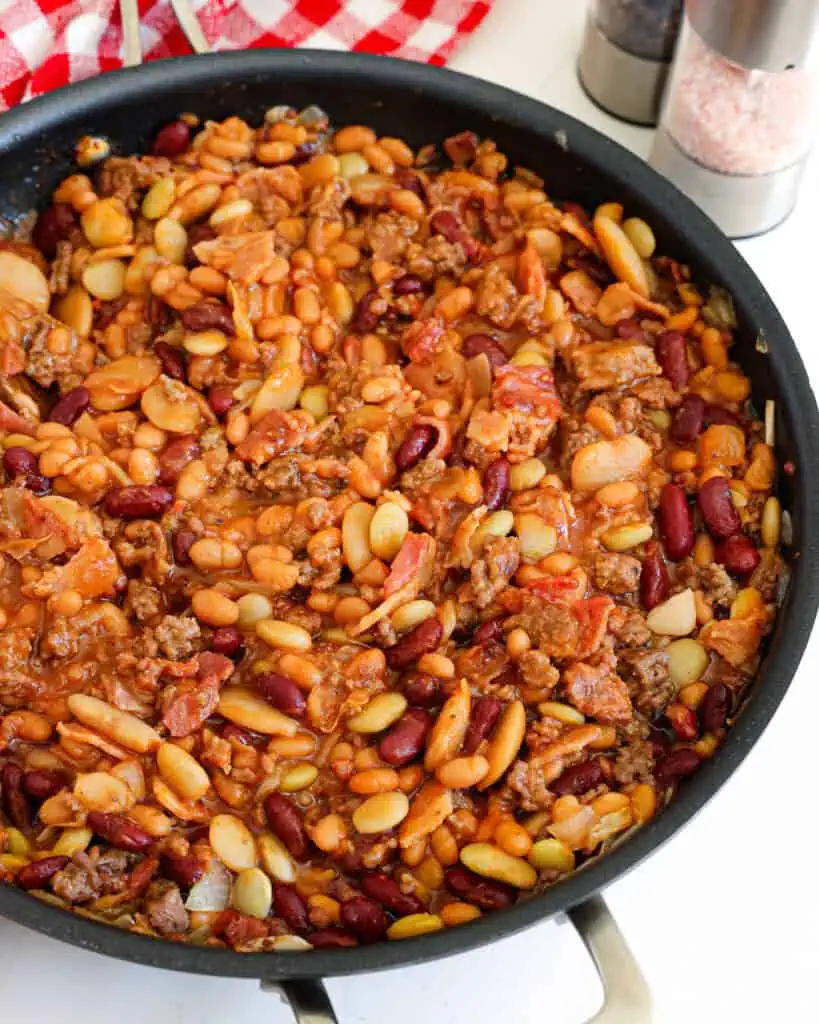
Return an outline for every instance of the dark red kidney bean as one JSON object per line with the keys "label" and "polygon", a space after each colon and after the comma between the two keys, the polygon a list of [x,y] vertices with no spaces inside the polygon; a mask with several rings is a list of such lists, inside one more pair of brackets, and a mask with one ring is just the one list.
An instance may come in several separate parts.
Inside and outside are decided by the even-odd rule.
{"label": "dark red kidney bean", "polygon": [[434,677],[424,673],[413,673],[402,682],[402,690],[409,704],[421,707],[428,707],[440,702],[441,688],[440,681]]}
{"label": "dark red kidney bean", "polygon": [[481,354],[486,355],[491,367],[495,369],[507,363],[508,358],[500,343],[488,335],[479,333],[474,333],[467,336],[464,340],[462,348],[462,354],[467,360]]}
{"label": "dark red kidney bean", "polygon": [[493,729],[502,710],[503,706],[501,701],[492,697],[484,697],[476,700],[473,704],[469,723],[465,737],[463,747],[464,754],[473,754],[478,748],[481,742],[489,736]]}
{"label": "dark red kidney bean", "polygon": [[164,303],[162,299],[150,293],[145,301],[145,316],[155,335],[163,332],[169,328],[171,324],[171,320],[169,307]]}
{"label": "dark red kidney bean", "polygon": [[199,332],[214,329],[219,330],[229,336],[233,336],[235,332],[235,325],[230,307],[222,302],[203,299],[186,308],[180,314],[183,325],[188,331]]}
{"label": "dark red kidney bean", "polygon": [[427,735],[432,725],[431,715],[424,708],[414,707],[408,709],[381,740],[378,746],[378,753],[382,760],[393,766],[403,766],[417,758],[423,749]]}
{"label": "dark red kidney bean", "polygon": [[688,364],[686,340],[684,335],[676,331],[664,331],[658,336],[655,348],[656,357],[662,368],[664,374],[670,381],[676,390],[681,390],[688,384],[690,377],[690,369]]}
{"label": "dark red kidney bean", "polygon": [[19,476],[39,475],[38,461],[35,455],[27,449],[21,446],[12,446],[5,451],[2,462],[4,471],[10,479],[14,479]]}
{"label": "dark red kidney bean", "polygon": [[465,231],[463,224],[453,212],[449,210],[438,210],[430,219],[430,228],[432,232],[443,236],[448,242],[453,243],[461,241]]}
{"label": "dark red kidney bean", "polygon": [[32,243],[49,259],[53,259],[56,254],[58,242],[65,240],[76,225],[76,215],[70,204],[56,203],[45,208],[39,215],[32,231]]}
{"label": "dark red kidney bean", "polygon": [[694,543],[694,534],[693,519],[684,490],[676,484],[670,483],[664,486],[660,494],[658,513],[659,532],[662,539],[667,557],[673,561],[680,561],[691,553]]}
{"label": "dark red kidney bean", "polygon": [[403,892],[395,881],[384,874],[376,873],[363,876],[360,883],[362,888],[367,895],[381,903],[390,912],[398,916],[407,916],[411,914],[424,912],[425,908],[423,903],[417,896]]}
{"label": "dark red kidney bean", "polygon": [[266,700],[283,713],[290,716],[300,718],[306,713],[306,698],[294,681],[282,675],[272,672],[266,672],[254,677],[253,681],[255,686]]}
{"label": "dark red kidney bean", "polygon": [[600,785],[605,781],[602,767],[600,760],[596,758],[570,767],[564,770],[558,778],[549,784],[549,789],[559,796],[570,795],[579,795]]}
{"label": "dark red kidney bean", "polygon": [[196,856],[191,854],[181,855],[166,853],[161,858],[162,873],[182,888],[187,890],[204,876],[204,866]]}
{"label": "dark red kidney bean", "polygon": [[437,438],[437,433],[433,427],[427,424],[420,424],[411,428],[396,452],[395,461],[398,471],[402,473],[416,465],[433,448]]}
{"label": "dark red kidney bean", "polygon": [[214,652],[228,657],[232,657],[239,653],[242,647],[242,635],[236,627],[231,626],[229,627],[219,627],[214,629],[210,645],[210,649]]}
{"label": "dark red kidney bean", "polygon": [[191,137],[191,127],[185,122],[181,120],[175,120],[163,126],[155,137],[152,149],[152,155],[157,156],[172,158],[180,155],[188,149]]}
{"label": "dark red kidney bean", "polygon": [[691,774],[699,767],[701,760],[698,754],[691,749],[682,747],[670,752],[657,764],[654,775],[663,784],[668,784]]}
{"label": "dark red kidney bean", "polygon": [[392,289],[394,296],[403,296],[418,293],[424,291],[424,285],[420,278],[413,274],[405,274],[393,282]]}
{"label": "dark red kidney bean", "polygon": [[399,187],[414,192],[420,199],[425,199],[424,187],[421,178],[415,173],[407,169],[402,168],[395,171],[394,178]]}
{"label": "dark red kidney bean", "polygon": [[301,860],[307,855],[308,849],[307,838],[301,813],[297,807],[281,794],[275,792],[268,795],[264,802],[265,811],[269,825],[274,833],[284,844],[292,856],[297,860]]}
{"label": "dark red kidney bean", "polygon": [[216,232],[210,225],[205,222],[189,226],[187,230],[188,234],[188,239],[184,257],[184,262],[187,267],[192,267],[198,264],[199,261],[195,254],[194,249],[200,242],[212,240],[216,237]]}
{"label": "dark red kidney bean", "polygon": [[725,540],[720,544],[716,546],[714,560],[725,567],[729,573],[739,576],[746,576],[751,574],[758,566],[761,560],[760,553],[750,539],[744,535],[736,535]]}
{"label": "dark red kidney bean", "polygon": [[472,903],[484,910],[499,910],[510,906],[514,900],[515,892],[512,887],[500,882],[483,878],[470,871],[461,865],[454,865],[445,871],[445,884],[449,890],[467,902]]}
{"label": "dark red kidney bean", "polygon": [[699,730],[699,724],[697,716],[694,710],[680,703],[675,703],[666,708],[666,716],[678,738],[684,741],[692,741],[697,737]]}
{"label": "dark red kidney bean", "polygon": [[58,770],[39,769],[25,772],[23,783],[23,788],[28,796],[39,801],[43,801],[54,795],[67,785],[68,779],[66,773]]}
{"label": "dark red kidney bean", "polygon": [[294,165],[299,165],[305,163],[317,153],[319,146],[319,139],[310,139],[296,146],[295,153],[289,162]]}
{"label": "dark red kidney bean", "polygon": [[668,571],[662,555],[656,546],[648,552],[643,561],[640,582],[640,590],[641,602],[644,608],[649,611],[664,601],[668,595],[669,587]]}
{"label": "dark red kidney bean", "polygon": [[87,826],[94,832],[116,848],[135,853],[144,852],[154,846],[154,839],[135,823],[120,814],[91,811],[87,817]]}
{"label": "dark red kidney bean", "polygon": [[273,905],[275,914],[283,919],[290,928],[296,933],[303,934],[309,931],[310,925],[307,905],[302,897],[292,886],[282,883],[275,883],[273,887]]}
{"label": "dark red kidney bean", "polygon": [[389,925],[389,921],[381,906],[377,902],[362,895],[352,897],[341,904],[340,915],[342,924],[364,943],[370,943],[378,941],[384,935]]}
{"label": "dark red kidney bean", "polygon": [[21,478],[25,488],[38,496],[46,495],[51,489],[51,482],[49,478],[41,474],[26,474]]}
{"label": "dark red kidney bean", "polygon": [[235,400],[232,387],[228,385],[214,385],[209,388],[208,395],[208,402],[215,415],[220,418],[226,414],[235,404]]}
{"label": "dark red kidney bean", "polygon": [[197,539],[197,535],[191,531],[183,529],[175,532],[172,536],[171,543],[175,563],[178,565],[186,565],[190,564],[189,550]]}
{"label": "dark red kidney bean", "polygon": [[5,764],[0,772],[0,795],[2,799],[2,806],[11,823],[20,830],[27,831],[31,824],[31,817],[29,805],[23,791],[24,773],[19,766],[12,764]]}
{"label": "dark red kidney bean", "polygon": [[108,515],[128,520],[155,518],[162,515],[173,502],[173,493],[166,488],[156,485],[126,487],[111,491],[107,494],[105,502]]}
{"label": "dark red kidney bean", "polygon": [[259,745],[266,746],[270,738],[257,734],[253,734],[248,730],[233,723],[226,723],[221,729],[221,737],[229,741],[235,741],[247,746],[255,746]]}
{"label": "dark red kidney bean", "polygon": [[418,660],[422,655],[433,652],[439,645],[442,639],[443,629],[437,618],[433,617],[422,621],[415,629],[401,637],[395,645],[387,650],[386,655],[389,666],[397,671],[407,668]]}
{"label": "dark red kidney bean", "polygon": [[472,644],[477,645],[501,639],[502,633],[502,625],[503,619],[499,617],[485,622],[475,630],[472,636]]}
{"label": "dark red kidney bean", "polygon": [[741,529],[741,520],[738,512],[733,503],[728,481],[725,477],[715,476],[706,481],[699,490],[697,500],[707,529],[717,540],[723,540],[738,534]]}
{"label": "dark red kidney bean", "polygon": [[511,468],[509,462],[502,457],[497,459],[489,465],[484,473],[482,482],[483,490],[483,502],[489,511],[496,511],[504,507],[511,489]]}
{"label": "dark red kidney bean", "polygon": [[200,449],[198,441],[195,435],[185,435],[172,439],[158,455],[159,471],[159,480],[163,485],[175,484],[183,468],[191,461],[199,457]]}
{"label": "dark red kidney bean", "polygon": [[716,425],[739,426],[741,425],[739,418],[728,410],[720,406],[713,404],[708,404],[705,410],[705,420],[708,425]]}
{"label": "dark red kidney bean", "polygon": [[722,683],[716,683],[711,685],[703,698],[698,710],[701,723],[705,731],[712,734],[719,732],[725,725],[732,708],[732,694],[728,686]]}
{"label": "dark red kidney bean", "polygon": [[65,867],[70,861],[70,857],[58,855],[37,860],[21,868],[15,877],[15,881],[21,888],[29,890],[34,889],[43,889],[50,878]]}
{"label": "dark red kidney bean", "polygon": [[175,380],[185,383],[187,382],[187,369],[184,353],[165,342],[159,341],[154,345],[154,350],[162,365],[162,370],[165,375]]}
{"label": "dark red kidney bean", "polygon": [[80,386],[69,391],[58,400],[52,408],[48,416],[48,421],[68,426],[72,425],[89,407],[91,396],[87,388]]}
{"label": "dark red kidney bean", "polygon": [[311,932],[309,940],[313,948],[332,948],[353,947],[358,945],[358,940],[347,932],[336,928],[329,928]]}
{"label": "dark red kidney bean", "polygon": [[704,427],[706,406],[702,396],[695,394],[687,394],[676,412],[669,431],[669,436],[672,441],[678,444],[687,444],[697,439]]}
{"label": "dark red kidney bean", "polygon": [[616,332],[619,337],[634,340],[645,340],[645,332],[637,321],[633,319],[626,319],[618,322],[616,326]]}
{"label": "dark red kidney bean", "polygon": [[363,295],[359,301],[350,324],[350,330],[356,334],[371,333],[377,327],[380,315],[371,308],[374,302],[379,299],[378,291],[370,290]]}

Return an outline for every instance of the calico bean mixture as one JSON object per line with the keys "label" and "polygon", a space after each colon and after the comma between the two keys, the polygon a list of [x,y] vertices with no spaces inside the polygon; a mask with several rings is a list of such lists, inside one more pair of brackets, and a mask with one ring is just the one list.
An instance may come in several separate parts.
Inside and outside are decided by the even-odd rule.
{"label": "calico bean mixture", "polygon": [[332,130],[322,111],[274,108],[258,129],[233,116],[218,124],[185,116],[159,130],[149,156],[118,157],[100,140],[81,141],[78,172],[61,182],[26,240],[0,242],[0,879],[78,912],[142,933],[244,950],[342,946],[415,936],[467,922],[546,888],[653,816],[723,739],[771,625],[782,569],[772,407],[763,425],[748,406],[749,382],[731,358],[735,323],[729,295],[694,283],[686,266],[656,253],[652,227],[611,201],[592,213],[549,196],[542,180],[468,132],[420,150],[359,124]]}

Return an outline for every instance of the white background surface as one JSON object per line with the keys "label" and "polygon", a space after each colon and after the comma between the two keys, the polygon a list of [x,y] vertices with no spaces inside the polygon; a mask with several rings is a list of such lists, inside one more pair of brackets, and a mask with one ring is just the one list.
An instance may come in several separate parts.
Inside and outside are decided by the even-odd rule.
{"label": "white background surface", "polygon": [[[724,1022],[800,1024],[819,1019],[814,993],[819,947],[815,822],[816,724],[819,720],[818,648],[815,635],[781,711],[742,767],[700,816],[650,861],[606,892],[607,898],[653,990],[658,1024],[719,1024]],[[418,968],[329,982],[341,1024],[580,1024],[594,1013],[601,997],[595,975],[569,925],[549,922],[472,954]],[[0,1019],[28,1024],[60,1019],[61,1024],[144,1024],[286,1023],[291,1012],[252,982],[182,976],[125,964],[69,948],[0,920]],[[496,9],[460,53],[453,66],[530,94],[574,114],[644,155],[649,150],[650,132],[622,125],[596,109],[582,93],[573,74],[585,6],[580,0],[497,0]],[[740,246],[785,316],[815,384],[819,377],[815,238],[819,224],[819,161],[813,160],[795,215],[776,231]]]}

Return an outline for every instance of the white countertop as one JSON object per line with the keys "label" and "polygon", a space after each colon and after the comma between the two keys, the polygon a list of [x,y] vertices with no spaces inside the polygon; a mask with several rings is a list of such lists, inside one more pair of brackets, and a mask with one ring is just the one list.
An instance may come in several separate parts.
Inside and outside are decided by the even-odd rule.
{"label": "white countertop", "polygon": [[[817,1018],[814,982],[819,957],[814,798],[816,724],[819,719],[819,688],[811,671],[819,662],[816,633],[781,711],[741,768],[699,817],[637,871],[610,888],[605,895],[654,992],[657,1024],[806,1023]],[[551,921],[479,951],[418,968],[330,982],[328,986],[342,1024],[494,1024],[505,1019],[520,1024],[580,1024],[591,1016],[601,1000],[596,976],[572,928]],[[20,1024],[116,1022],[120,1024],[284,1024],[293,1018],[286,1008],[251,982],[185,976],[129,965],[67,947],[0,920],[0,1018]],[[453,67],[525,92],[576,115],[643,155],[647,153],[651,133],[616,122],[593,106],[581,91],[573,72],[585,6],[580,0],[497,0],[494,11],[457,57]],[[815,240],[819,222],[819,160],[813,160],[796,213],[783,226],[740,247],[779,306],[792,331],[814,382],[819,379],[815,276],[809,291],[808,270],[816,267]]]}

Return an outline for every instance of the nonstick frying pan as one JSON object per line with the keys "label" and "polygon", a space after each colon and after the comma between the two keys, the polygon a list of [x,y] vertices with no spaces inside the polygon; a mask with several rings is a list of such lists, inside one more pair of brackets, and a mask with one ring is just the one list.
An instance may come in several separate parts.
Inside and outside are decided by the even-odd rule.
{"label": "nonstick frying pan", "polygon": [[629,839],[541,895],[467,925],[410,940],[357,948],[257,954],[171,943],[108,927],[39,901],[18,889],[0,886],[0,914],[54,938],[121,959],[186,972],[260,979],[284,992],[303,1024],[331,1024],[335,1019],[320,978],[416,964],[479,946],[566,911],[596,958],[608,1002],[597,1021],[642,1024],[650,1019],[650,998],[641,975],[598,893],[680,830],[732,774],[763,731],[788,688],[809,637],[819,598],[819,506],[810,503],[809,481],[819,479],[819,414],[803,364],[782,320],[766,292],[734,247],[700,210],[641,161],[605,137],[563,113],[505,89],[460,74],[386,58],[330,52],[256,50],[163,61],[110,74],[55,92],[0,118],[0,217],[12,221],[44,203],[57,182],[72,171],[73,142],[84,133],[108,136],[116,153],[144,152],[159,126],[184,111],[219,119],[235,113],[253,123],[273,104],[321,105],[335,123],[367,123],[381,134],[400,134],[415,146],[468,129],[494,139],[511,160],[543,175],[550,195],[592,206],[615,199],[653,225],[661,251],[689,262],[699,279],[723,285],[734,297],[739,323],[737,357],[751,380],[756,409],[775,399],[777,463],[793,462],[795,474],[781,476],[779,497],[792,518],[791,580],[760,674],[737,721],[715,757],[683,784],[671,805]]}

